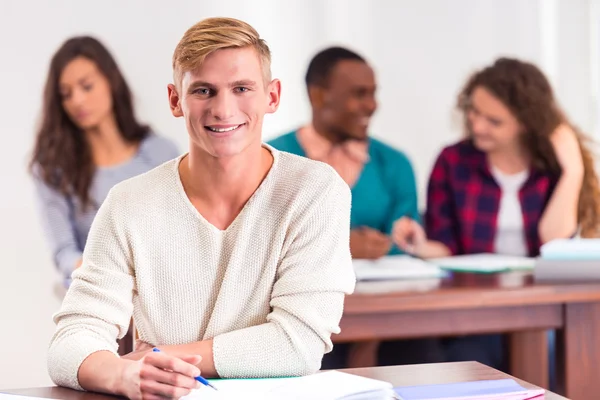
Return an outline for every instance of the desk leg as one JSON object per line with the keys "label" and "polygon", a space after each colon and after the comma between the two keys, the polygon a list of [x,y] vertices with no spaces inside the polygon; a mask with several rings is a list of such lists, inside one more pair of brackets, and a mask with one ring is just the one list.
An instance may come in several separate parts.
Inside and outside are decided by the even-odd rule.
{"label": "desk leg", "polygon": [[557,337],[557,343],[560,350],[559,357],[562,373],[558,378],[562,378],[566,397],[573,400],[585,400],[597,397],[600,392],[600,339],[600,303],[574,303],[565,305],[565,328]]}
{"label": "desk leg", "polygon": [[380,342],[376,341],[369,341],[367,342],[361,342],[351,343],[349,347],[347,363],[347,368],[355,368],[372,367],[377,366],[377,360],[378,350]]}
{"label": "desk leg", "polygon": [[547,332],[543,330],[531,330],[531,331],[512,332],[509,337],[510,349],[510,374],[518,378],[544,388],[549,389],[549,363],[548,340]]}

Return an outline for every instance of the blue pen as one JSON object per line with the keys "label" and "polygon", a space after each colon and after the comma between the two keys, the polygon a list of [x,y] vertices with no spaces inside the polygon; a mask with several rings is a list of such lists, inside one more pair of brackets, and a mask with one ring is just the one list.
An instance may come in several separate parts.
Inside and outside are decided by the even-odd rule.
{"label": "blue pen", "polygon": [[[213,386],[210,382],[201,376],[196,376],[195,379],[204,385],[209,387],[215,390],[217,390],[217,388]],[[153,348],[153,352],[159,352],[161,351],[157,348]]]}

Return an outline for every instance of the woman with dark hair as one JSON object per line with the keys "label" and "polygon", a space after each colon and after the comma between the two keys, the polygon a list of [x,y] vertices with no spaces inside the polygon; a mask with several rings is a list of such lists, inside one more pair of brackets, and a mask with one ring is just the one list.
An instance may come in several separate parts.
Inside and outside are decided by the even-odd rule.
{"label": "woman with dark hair", "polygon": [[179,155],[175,145],[170,141],[151,132],[148,127],[139,123],[135,117],[131,92],[113,57],[99,41],[90,37],[75,37],[66,41],[54,55],[51,61],[44,92],[41,120],[30,165],[30,170],[35,179],[43,221],[56,265],[68,284],[72,271],[79,266],[90,226],[99,207],[112,187],[118,182],[147,171]]}
{"label": "woman with dark hair", "polygon": [[[425,232],[416,222],[406,219],[397,224],[394,234],[395,241],[421,258],[461,254],[496,253],[519,256],[538,256],[541,245],[553,239],[573,237],[578,234],[583,237],[598,237],[600,223],[600,191],[593,158],[584,135],[571,124],[557,103],[549,81],[535,65],[514,59],[503,58],[471,76],[458,97],[458,108],[464,118],[466,138],[442,151],[435,164],[429,180]],[[463,358],[475,359],[497,367],[502,366],[501,342],[499,336],[448,340],[448,361],[457,361]]]}

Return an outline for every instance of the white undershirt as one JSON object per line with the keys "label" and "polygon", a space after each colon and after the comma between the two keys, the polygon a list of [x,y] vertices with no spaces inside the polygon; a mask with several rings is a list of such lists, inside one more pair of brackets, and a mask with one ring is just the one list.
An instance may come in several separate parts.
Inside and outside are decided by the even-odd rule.
{"label": "white undershirt", "polygon": [[524,231],[523,215],[519,198],[519,190],[528,177],[530,171],[526,170],[515,174],[506,174],[492,166],[491,171],[502,192],[497,219],[497,226],[494,245],[496,253],[517,256],[528,256],[528,251]]}

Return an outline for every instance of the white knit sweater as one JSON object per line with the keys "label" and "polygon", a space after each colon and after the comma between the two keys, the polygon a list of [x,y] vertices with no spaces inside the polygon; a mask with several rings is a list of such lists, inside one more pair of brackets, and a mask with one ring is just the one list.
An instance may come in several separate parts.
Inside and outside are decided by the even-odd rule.
{"label": "white knit sweater", "polygon": [[73,282],[55,319],[57,329],[50,345],[48,359],[50,376],[56,384],[81,390],[77,377],[78,369],[86,357],[100,350],[117,351],[116,338],[125,336],[132,314],[141,340],[157,346],[189,343],[212,338],[215,367],[220,377],[263,377],[304,375],[318,370],[324,353],[332,349],[331,334],[338,333],[345,294],[353,292],[355,281],[349,247],[350,190],[332,168],[324,164],[266,147],[273,153],[274,162],[267,176],[231,225],[223,231],[210,224],[193,206],[185,194],[178,172],[180,157],[114,187],[93,222],[83,257],[83,265],[73,275]]}

